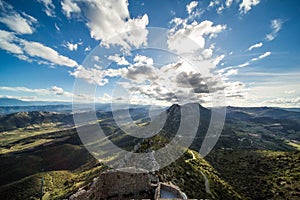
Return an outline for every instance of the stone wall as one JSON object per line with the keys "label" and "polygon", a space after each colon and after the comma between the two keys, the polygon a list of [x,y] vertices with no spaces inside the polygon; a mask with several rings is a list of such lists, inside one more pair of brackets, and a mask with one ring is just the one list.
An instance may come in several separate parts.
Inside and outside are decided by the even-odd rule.
{"label": "stone wall", "polygon": [[170,183],[161,183],[156,176],[151,174],[149,171],[140,169],[131,168],[127,168],[122,170],[109,170],[99,175],[99,177],[95,178],[92,184],[88,190],[82,189],[79,190],[74,194],[69,197],[69,200],[95,200],[106,199],[110,200],[119,199],[161,199],[161,190],[169,191],[175,195],[179,199],[187,199],[186,195],[176,186]]}
{"label": "stone wall", "polygon": [[176,197],[178,199],[187,199],[187,196],[176,186],[170,183],[159,183],[155,191],[155,194],[154,199],[162,199],[161,196],[161,190],[169,191],[169,192],[173,193]]}
{"label": "stone wall", "polygon": [[138,199],[145,198],[149,198],[153,199],[155,189],[158,185],[153,183],[155,179],[148,171],[142,170],[135,171],[135,173],[131,173],[118,170],[110,170],[101,174],[93,183],[91,187],[87,191],[82,189],[68,198],[72,200],[94,199],[92,200],[100,199],[131,199],[133,198]]}

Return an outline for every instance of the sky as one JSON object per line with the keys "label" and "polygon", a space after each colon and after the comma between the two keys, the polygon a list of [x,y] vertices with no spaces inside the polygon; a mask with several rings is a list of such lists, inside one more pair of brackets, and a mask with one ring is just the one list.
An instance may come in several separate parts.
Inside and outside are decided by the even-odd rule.
{"label": "sky", "polygon": [[276,0],[220,0],[212,1],[166,0],[162,1],[156,0],[133,1],[116,0],[0,0],[0,97],[8,97],[24,100],[96,102],[129,102],[135,104],[146,104],[169,105],[175,103],[197,102],[209,106],[219,105],[246,106],[300,107],[300,36],[300,2],[291,0],[286,1]]}

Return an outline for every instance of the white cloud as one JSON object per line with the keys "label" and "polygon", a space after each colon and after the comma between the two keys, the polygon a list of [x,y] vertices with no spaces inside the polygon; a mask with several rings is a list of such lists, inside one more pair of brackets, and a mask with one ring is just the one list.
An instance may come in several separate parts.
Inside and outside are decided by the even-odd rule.
{"label": "white cloud", "polygon": [[226,101],[228,101],[227,103],[231,104],[237,100],[235,99],[240,99],[245,96],[247,95],[247,90],[244,83],[237,81],[233,82],[224,83],[225,89]]}
{"label": "white cloud", "polygon": [[241,64],[234,66],[225,67],[225,68],[218,70],[218,73],[223,75],[229,72],[227,71],[230,70],[240,68],[242,68],[250,65],[251,62],[257,61],[267,57],[271,55],[271,52],[266,52],[257,57],[253,58],[249,61],[247,61]]}
{"label": "white cloud", "polygon": [[270,34],[267,34],[265,38],[267,39],[265,40],[271,41],[275,39],[275,34],[274,36],[271,32]]}
{"label": "white cloud", "polygon": [[216,10],[218,14],[222,14],[222,13],[225,8],[223,4],[221,6],[216,9]]}
{"label": "white cloud", "polygon": [[80,13],[81,11],[80,7],[76,4],[78,3],[76,3],[71,0],[63,0],[61,3],[63,11],[64,11],[65,15],[69,18],[71,17],[71,13]]}
{"label": "white cloud", "polygon": [[104,67],[97,64],[92,65],[94,66],[94,68],[102,70],[100,69],[104,69],[102,68]]}
{"label": "white cloud", "polygon": [[209,5],[208,8],[211,8],[215,6],[220,5],[220,1],[218,0],[212,0]]}
{"label": "white cloud", "polygon": [[246,76],[250,75],[260,77],[260,79],[251,90],[258,96],[264,98],[268,98],[272,97],[273,99],[278,98],[285,98],[295,96],[299,96],[299,92],[297,93],[290,94],[286,93],[286,91],[293,90],[298,91],[299,85],[299,73],[293,74],[294,73],[289,73],[282,75],[282,73],[273,73],[251,72],[249,73],[245,73]]}
{"label": "white cloud", "polygon": [[265,53],[255,58],[252,58],[251,61],[255,61],[260,60],[271,55],[271,52],[265,52]]}
{"label": "white cloud", "polygon": [[239,8],[239,10],[241,14],[245,14],[251,10],[253,6],[255,6],[259,4],[260,2],[260,0],[242,0],[242,3],[240,3]]}
{"label": "white cloud", "polygon": [[190,3],[186,5],[186,9],[189,15],[190,14],[191,14],[193,10],[198,4],[198,2],[197,1],[194,1],[190,2]]}
{"label": "white cloud", "polygon": [[238,73],[238,69],[232,69],[228,70],[225,74],[222,75],[226,77],[228,76],[235,75]]}
{"label": "white cloud", "polygon": [[256,44],[255,44],[249,47],[248,50],[250,51],[255,48],[259,48],[263,46],[263,43],[261,42]]}
{"label": "white cloud", "polygon": [[209,49],[204,49],[201,54],[203,54],[201,55],[205,58],[203,59],[208,59],[212,57],[213,55],[213,48],[207,48]]}
{"label": "white cloud", "polygon": [[98,56],[93,56],[93,60],[99,62],[100,61],[100,57]]}
{"label": "white cloud", "polygon": [[[300,97],[299,89],[299,73],[297,72],[284,73],[276,72],[270,72],[252,71],[256,69],[250,69],[245,71],[240,75],[243,77],[251,77],[250,80],[256,77],[257,82],[253,83],[248,83],[246,89],[245,87],[245,91],[248,94],[244,96],[244,99],[239,99],[241,100],[234,102],[240,106],[260,106],[264,105],[269,106],[283,106],[292,107],[296,105],[291,102],[286,104],[278,105],[268,102],[277,99],[292,99]],[[287,93],[287,91],[295,91],[295,93]]]}
{"label": "white cloud", "polygon": [[[147,43],[147,37],[148,31],[145,29],[149,22],[147,14],[137,18],[130,18],[128,7],[128,2],[125,0],[114,0],[110,1],[104,0],[79,0],[75,1],[69,0],[64,0],[62,3],[62,7],[67,17],[71,17],[71,13],[81,13],[86,21],[86,25],[90,30],[91,37],[97,40],[100,40],[102,45],[106,46],[113,45],[120,45],[126,49],[130,49],[130,46],[138,47],[142,45]],[[85,9],[81,11],[79,5],[83,5]],[[130,34],[123,34],[127,32],[130,32]]]}
{"label": "white cloud", "polygon": [[[227,8],[230,8],[233,2],[233,0],[226,0],[225,3],[220,3],[222,2],[218,0],[216,1],[211,1],[209,5],[209,9],[211,7],[219,6],[216,9],[217,14],[222,14],[223,10]],[[238,2],[237,0],[236,2]]]}
{"label": "white cloud", "polygon": [[174,29],[181,25],[183,25],[187,23],[187,20],[185,19],[180,18],[176,17],[174,18],[170,21],[170,24],[174,24],[174,28],[172,29],[176,30]]}
{"label": "white cloud", "polygon": [[[18,99],[26,101],[62,101],[60,102],[72,101],[73,93],[71,92],[66,91],[61,88],[57,86],[53,86],[49,88],[43,89],[36,89],[24,87],[8,87],[0,86],[0,91],[8,91],[16,95],[6,95],[5,97]],[[88,98],[82,98],[81,99],[79,93],[78,95],[74,95],[78,98],[75,100],[80,100],[82,99],[84,101]]]}
{"label": "white cloud", "polygon": [[55,50],[40,43],[27,41],[23,39],[16,37],[14,33],[0,30],[0,48],[9,52],[13,54],[20,59],[25,61],[32,62],[34,57],[35,58],[41,58],[45,60],[35,60],[38,64],[57,65],[72,67],[76,67],[78,65],[77,62],[65,56],[61,55]]}
{"label": "white cloud", "polygon": [[136,55],[133,60],[134,62],[135,63],[128,67],[127,72],[124,76],[128,79],[138,82],[143,82],[146,80],[152,81],[152,80],[157,78],[156,73],[156,69],[153,64],[154,64],[153,59],[142,55]]}
{"label": "white cloud", "polygon": [[190,64],[183,60],[179,60],[173,63],[167,64],[159,68],[153,67],[153,59],[142,55],[137,55],[134,60],[135,63],[128,67],[128,71],[122,77],[128,81],[120,84],[128,90],[140,95],[140,96],[144,96],[144,99],[149,99],[157,101],[164,104],[169,103],[176,103],[179,99],[182,103],[193,102],[203,102],[204,98],[202,97],[209,95],[209,92],[216,92],[223,89],[223,85],[220,85],[216,77],[203,75],[195,70]]}
{"label": "white cloud", "polygon": [[[169,49],[177,52],[178,53],[192,53],[196,51],[197,50],[202,49],[205,47],[206,41],[205,37],[207,36],[210,37],[214,37],[216,34],[221,32],[226,29],[226,25],[219,25],[213,26],[213,22],[206,20],[199,23],[195,21],[190,24],[188,24],[183,20],[176,20],[177,25],[176,25],[174,29],[172,29],[168,38],[168,45]],[[178,26],[182,26],[179,29]]]}
{"label": "white cloud", "polygon": [[9,28],[17,33],[22,34],[32,34],[34,31],[33,27],[31,27],[32,23],[29,23],[26,19],[22,18],[19,14],[17,14],[13,16],[8,16],[2,17],[0,18],[0,22],[1,22],[8,26]]}
{"label": "white cloud", "polygon": [[73,93],[69,92],[63,90],[63,88],[57,86],[53,86],[50,91],[55,93],[56,95],[60,95],[68,97],[72,97],[73,95]]}
{"label": "white cloud", "polygon": [[61,31],[60,30],[59,26],[55,23],[55,27],[57,31]]}
{"label": "white cloud", "polygon": [[34,61],[25,55],[23,54],[16,54],[18,55],[14,55],[21,60],[23,60],[31,63]]}
{"label": "white cloud", "polygon": [[282,25],[283,21],[279,19],[276,19],[271,21],[271,26],[275,33],[276,32],[277,32],[281,30]]}
{"label": "white cloud", "polygon": [[248,76],[262,77],[277,77],[274,79],[278,79],[278,77],[283,77],[281,78],[285,77],[286,79],[285,81],[289,79],[290,81],[293,78],[294,79],[298,81],[299,81],[298,77],[300,76],[300,73],[296,71],[294,72],[283,73],[281,72],[282,73],[266,72],[246,72],[244,73]]}
{"label": "white cloud", "polygon": [[234,0],[226,0],[225,5],[227,6],[225,7],[230,7],[232,5],[233,1]]}
{"label": "white cloud", "polygon": [[25,40],[21,40],[22,46],[23,44],[23,49],[26,53],[32,57],[36,57],[44,59],[47,61],[50,61],[51,63],[63,66],[74,67],[78,66],[77,62],[65,56],[61,55],[56,51],[55,50],[40,43],[36,42],[30,42]]}
{"label": "white cloud", "polygon": [[[142,102],[158,104],[177,103],[179,99],[182,103],[193,102],[198,102],[202,103],[210,101],[209,95],[210,92],[217,93],[227,87],[228,94],[225,94],[233,98],[241,98],[243,94],[240,89],[245,86],[241,83],[226,83],[226,85],[222,85],[223,81],[217,76],[207,73],[201,73],[194,68],[191,64],[181,59],[175,62],[158,67],[154,67],[154,61],[152,58],[138,54],[134,56],[133,61],[129,66],[117,69],[89,68],[85,68],[81,66],[75,69],[75,71],[70,73],[71,75],[84,80],[91,84],[103,86],[109,83],[111,77],[121,77],[122,81],[117,83],[127,90],[134,96],[129,100],[138,103]],[[197,62],[201,68],[211,68],[215,66],[212,62],[223,58],[223,56],[210,56],[209,60],[203,60]],[[236,74],[237,70],[228,71],[227,76]],[[113,99],[117,97],[112,97]]]}
{"label": "white cloud", "polygon": [[80,65],[74,72],[70,72],[71,75],[77,78],[85,79],[88,83],[95,84],[101,86],[106,85],[109,81],[108,77],[116,77],[121,76],[124,78],[139,82],[143,82],[144,80],[153,78],[153,71],[155,70],[153,66],[153,59],[140,55],[136,55],[134,59],[133,58],[134,63],[130,64],[125,58],[118,55],[110,56],[108,59],[113,60],[121,65],[131,65],[127,68],[109,69],[104,69],[96,65],[95,68],[86,68]]}
{"label": "white cloud", "polygon": [[283,23],[283,21],[279,19],[275,19],[271,21],[271,29],[272,29],[271,33],[267,34],[266,36],[266,40],[270,41],[274,40],[277,36],[279,31],[281,30]]}
{"label": "white cloud", "polygon": [[[182,99],[191,100],[199,100],[198,96],[203,93],[208,93],[205,83],[213,83],[213,89],[215,90],[219,87],[215,87],[215,82],[212,78],[206,77],[199,73],[195,72],[187,62],[181,61],[167,65],[165,65],[160,68],[154,67],[154,62],[152,58],[141,55],[136,55],[133,59],[133,63],[128,68],[110,69],[99,69],[79,67],[73,72],[70,73],[77,78],[83,79],[92,84],[96,84],[100,86],[106,85],[109,81],[109,77],[122,77],[125,82],[118,83],[121,85],[131,91],[137,92],[140,95],[144,95],[153,100],[163,102],[167,102],[176,101],[177,97],[172,93],[174,92],[180,94]],[[177,83],[181,83],[181,85],[186,82],[185,79],[189,80],[190,87],[185,86],[184,88],[178,87]],[[180,73],[184,78],[180,77]],[[184,97],[189,96],[189,99]]]}
{"label": "white cloud", "polygon": [[49,90],[45,89],[32,89],[25,87],[8,87],[2,86],[4,87],[0,87],[0,90],[10,91],[17,92],[23,92],[38,93],[43,94],[41,95],[49,93]]}
{"label": "white cloud", "polygon": [[1,30],[0,31],[0,48],[9,52],[16,54],[22,54],[23,52],[23,50],[17,45],[12,42],[16,40],[14,33]]}
{"label": "white cloud", "polygon": [[47,89],[35,89],[24,87],[10,87],[0,86],[0,90],[5,91],[18,92],[31,93],[35,93],[39,95],[51,95],[55,94],[56,95],[68,97],[72,97],[72,93],[70,92],[65,91],[61,88],[56,86],[52,86],[51,88]]}
{"label": "white cloud", "polygon": [[78,47],[78,44],[77,43],[73,44],[69,42],[68,43],[67,41],[66,46],[70,51],[76,51]]}
{"label": "white cloud", "polygon": [[51,89],[52,91],[59,95],[62,95],[64,91],[63,90],[62,88],[55,86],[54,85]]}
{"label": "white cloud", "polygon": [[149,65],[147,66],[153,65],[154,61],[153,63],[153,59],[146,56],[140,55],[136,55],[133,60],[134,60],[136,66]]}
{"label": "white cloud", "polygon": [[277,106],[283,106],[290,107],[294,106],[299,107],[300,105],[300,97],[295,97],[293,98],[278,98],[270,100],[266,100],[264,103],[268,105]]}
{"label": "white cloud", "polygon": [[297,91],[295,90],[287,90],[289,91],[284,91],[285,94],[293,94]]}
{"label": "white cloud", "polygon": [[52,1],[53,0],[39,0],[37,1],[43,3],[43,4],[45,8],[45,10],[44,10],[47,16],[51,17],[55,17],[55,13],[54,8],[55,10],[55,6]]}
{"label": "white cloud", "polygon": [[0,98],[10,98],[17,99],[25,101],[32,101],[37,99],[37,97],[35,96],[18,96],[4,95],[0,95]]}
{"label": "white cloud", "polygon": [[243,63],[238,65],[226,67],[217,71],[218,73],[224,76],[224,74],[228,73],[228,71],[233,69],[242,68],[247,66],[250,65],[250,62],[245,62]]}
{"label": "white cloud", "polygon": [[82,66],[78,66],[74,72],[70,72],[70,75],[74,76],[74,77],[86,80],[88,83],[97,85],[102,86],[103,86],[109,82],[108,77],[116,77],[121,75],[122,74],[126,73],[127,69],[123,68],[117,69],[109,69],[103,70],[92,68],[85,68]]}
{"label": "white cloud", "polygon": [[251,63],[248,62],[244,62],[246,63],[243,63],[237,66],[237,67],[242,68],[247,66]]}
{"label": "white cloud", "polygon": [[83,79],[87,81],[88,83],[103,86],[109,83],[109,77],[117,77],[121,76],[129,80],[129,79],[136,82],[142,82],[147,79],[151,79],[154,77],[153,72],[155,69],[153,66],[153,60],[145,56],[137,55],[135,56],[133,64],[130,64],[125,58],[118,55],[110,56],[109,57],[110,60],[114,60],[121,65],[130,65],[127,69],[126,67],[115,69],[103,69],[103,67],[94,64],[94,68],[86,68],[80,65],[74,72],[70,72],[71,75],[77,78]]}
{"label": "white cloud", "polygon": [[34,31],[35,30],[33,26],[37,23],[37,19],[23,12],[21,13],[16,12],[13,7],[9,4],[5,2],[0,2],[4,5],[0,6],[1,15],[0,13],[0,22],[4,24],[10,29],[18,34],[32,34]]}
{"label": "white cloud", "polygon": [[225,55],[222,55],[218,56],[213,59],[213,63],[215,66],[219,64],[225,57]]}
{"label": "white cloud", "polygon": [[83,50],[86,51],[90,51],[92,49],[90,48],[92,47],[88,46]]}
{"label": "white cloud", "polygon": [[121,56],[117,54],[116,55],[112,55],[108,57],[108,59],[113,61],[117,63],[119,65],[130,65],[130,63],[126,60],[124,56]]}

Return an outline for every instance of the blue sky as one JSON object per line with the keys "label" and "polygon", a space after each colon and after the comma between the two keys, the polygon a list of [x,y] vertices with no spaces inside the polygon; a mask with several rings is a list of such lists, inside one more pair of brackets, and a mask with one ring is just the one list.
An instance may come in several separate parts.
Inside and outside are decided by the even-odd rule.
{"label": "blue sky", "polygon": [[[123,97],[125,89],[129,94],[131,103],[154,104],[166,105],[171,103],[191,101],[209,105],[214,93],[225,96],[225,105],[244,106],[267,106],[300,107],[300,47],[300,4],[296,1],[266,0],[227,0],[207,1],[159,0],[132,1],[116,0],[112,1],[98,0],[63,0],[59,1],[47,0],[0,0],[0,57],[2,61],[0,65],[0,96],[16,98],[24,100],[69,101],[75,100],[104,102],[117,101],[128,101]],[[148,48],[157,39],[164,33],[166,37],[156,44],[164,50]],[[123,91],[116,92],[121,86]]]}

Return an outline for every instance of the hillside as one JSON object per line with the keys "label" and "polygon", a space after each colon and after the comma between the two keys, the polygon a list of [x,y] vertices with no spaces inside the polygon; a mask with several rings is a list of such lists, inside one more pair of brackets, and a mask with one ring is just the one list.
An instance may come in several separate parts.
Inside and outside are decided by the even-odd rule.
{"label": "hillside", "polygon": [[[81,145],[74,132],[55,134],[55,138],[64,137],[68,134],[70,138],[62,142],[55,142],[49,145],[40,145],[35,147],[29,151],[19,151],[12,154],[4,154],[0,157],[1,167],[9,173],[1,174],[0,191],[0,195],[1,199],[18,199],[31,198],[35,199],[39,198],[42,177],[44,181],[44,199],[48,196],[52,199],[60,199],[69,195],[80,187],[88,186],[92,179],[97,176],[99,172],[105,169],[95,161]],[[239,195],[225,181],[221,179],[219,174],[203,159],[198,156],[196,152],[188,150],[184,155],[171,165],[157,172],[157,175],[161,181],[170,182],[180,187],[190,198],[209,197],[213,195],[218,198],[225,197],[229,197],[233,199],[239,199]],[[205,180],[204,176],[208,178],[209,182],[209,192],[206,191]],[[50,134],[47,138],[52,138]]]}
{"label": "hillside", "polygon": [[220,174],[223,179],[224,179],[235,188],[238,193],[243,195],[244,199],[286,199],[295,200],[299,198],[300,194],[300,151],[282,152],[284,151],[250,151],[241,150],[237,151],[215,150],[205,158],[210,162]]}
{"label": "hillside", "polygon": [[201,158],[197,152],[191,150],[187,150],[187,152],[175,162],[159,171],[158,175],[162,181],[171,182],[181,188],[181,190],[185,192],[189,198],[193,198],[222,199],[242,199],[240,194],[227,182],[223,179],[220,175],[205,159]]}
{"label": "hillside", "polygon": [[19,128],[22,128],[30,126],[39,125],[45,123],[56,123],[66,125],[72,125],[74,124],[73,120],[73,116],[69,114],[63,114],[53,113],[41,111],[32,111],[30,112],[21,112],[10,114],[0,117],[0,131],[7,131]]}
{"label": "hillside", "polygon": [[[231,108],[221,135],[212,152],[203,159],[197,152],[201,146],[204,135],[210,120],[210,110],[199,105],[184,105],[188,106],[198,106],[201,116],[196,139],[187,151],[173,163],[155,172],[160,181],[169,182],[179,187],[190,198],[227,199],[285,199],[296,199],[299,194],[300,179],[299,174],[299,127],[297,116],[294,112],[291,112],[292,119],[285,119],[286,113],[276,110],[276,113],[284,113],[283,117],[272,117],[272,108]],[[43,178],[43,199],[58,199],[67,198],[81,187],[89,188],[92,181],[100,172],[104,172],[108,169],[92,157],[82,144],[76,130],[71,125],[72,115],[65,113],[37,112],[22,112],[1,116],[0,127],[11,127],[0,134],[0,167],[5,173],[0,173],[0,199],[40,199],[42,180]],[[181,105],[174,105],[166,110],[167,120],[162,130],[155,136],[145,139],[139,139],[128,135],[117,126],[110,111],[102,110],[97,110],[98,123],[104,131],[106,136],[116,145],[129,151],[134,151],[136,143],[140,143],[140,147],[136,152],[144,152],[155,151],[165,146],[174,138],[179,126],[181,114]],[[131,117],[141,126],[146,126],[149,122],[147,107],[137,107],[130,110]],[[58,126],[55,124],[67,124],[71,126]],[[120,115],[126,112],[119,110]]]}

